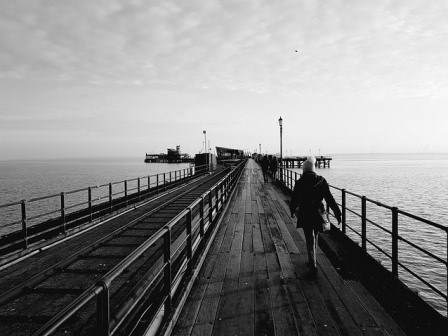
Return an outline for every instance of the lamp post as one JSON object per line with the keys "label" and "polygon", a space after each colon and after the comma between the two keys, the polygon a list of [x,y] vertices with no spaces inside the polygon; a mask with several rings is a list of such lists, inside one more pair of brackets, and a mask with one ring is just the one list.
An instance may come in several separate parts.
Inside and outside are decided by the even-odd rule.
{"label": "lamp post", "polygon": [[209,152],[207,150],[207,145],[206,134],[206,130],[203,130],[204,138],[204,151],[205,153]]}
{"label": "lamp post", "polygon": [[283,120],[281,116],[278,120],[280,129],[280,178],[281,182],[283,178],[283,173],[282,156],[282,132]]}
{"label": "lamp post", "polygon": [[261,142],[259,145],[259,153],[261,156]]}

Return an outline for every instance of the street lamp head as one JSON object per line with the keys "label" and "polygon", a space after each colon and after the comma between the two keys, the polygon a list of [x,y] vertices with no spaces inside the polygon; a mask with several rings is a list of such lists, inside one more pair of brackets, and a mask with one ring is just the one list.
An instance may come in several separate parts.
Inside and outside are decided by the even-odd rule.
{"label": "street lamp head", "polygon": [[281,116],[278,120],[280,128],[282,125],[283,120]]}

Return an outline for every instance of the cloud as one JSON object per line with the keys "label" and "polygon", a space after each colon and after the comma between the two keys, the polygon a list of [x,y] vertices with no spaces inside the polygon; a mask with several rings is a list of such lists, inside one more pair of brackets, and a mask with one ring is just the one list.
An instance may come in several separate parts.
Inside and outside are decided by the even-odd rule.
{"label": "cloud", "polygon": [[446,94],[448,85],[448,48],[445,42],[448,34],[447,8],[441,2],[411,1],[354,1],[293,0],[275,1],[262,0],[242,1],[198,0],[184,1],[110,0],[86,1],[18,0],[14,1],[0,0],[0,78],[42,79],[81,82],[93,84],[146,85],[188,88],[208,88],[292,94],[365,94],[383,96],[391,93],[405,96]]}

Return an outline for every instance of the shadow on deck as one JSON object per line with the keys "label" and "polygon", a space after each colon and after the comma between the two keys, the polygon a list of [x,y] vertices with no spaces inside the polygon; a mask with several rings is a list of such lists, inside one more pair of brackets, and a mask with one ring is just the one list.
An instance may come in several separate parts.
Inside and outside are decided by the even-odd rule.
{"label": "shadow on deck", "polygon": [[318,262],[319,273],[315,280],[307,275],[307,256],[303,232],[295,229],[295,224],[290,217],[284,197],[272,183],[263,184],[260,167],[251,159],[246,167],[233,198],[207,256],[174,328],[173,335],[405,335],[400,328],[360,283],[342,279],[325,255],[319,249]]}

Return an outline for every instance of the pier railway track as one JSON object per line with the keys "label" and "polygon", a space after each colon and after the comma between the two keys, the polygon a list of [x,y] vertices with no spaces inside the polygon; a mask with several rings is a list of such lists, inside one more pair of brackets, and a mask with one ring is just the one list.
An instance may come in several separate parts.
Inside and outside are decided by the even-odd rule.
{"label": "pier railway track", "polygon": [[[12,278],[7,284],[3,283],[0,299],[0,335],[32,335],[53,317],[74,301],[90,287],[122,261],[159,230],[189,206],[227,174],[228,168],[195,181],[160,201],[151,209],[131,220],[124,222],[113,230],[98,236],[87,244],[82,246],[71,246],[74,250],[67,256],[44,269],[21,281]],[[128,297],[130,292],[135,291],[141,283],[156,276],[163,264],[163,242],[157,242],[148,249],[118,277],[109,290],[111,298],[110,307],[118,309]],[[69,335],[85,335],[95,334],[97,317],[95,313],[96,307],[94,302],[68,320],[67,325],[54,334]],[[174,275],[181,268],[185,254],[185,225],[177,225],[170,231],[173,251],[172,271]],[[214,209],[219,201],[218,189],[214,203],[211,197],[204,202],[202,211],[207,213],[210,208]],[[194,242],[199,234],[198,229],[191,235]],[[200,209],[196,209],[190,216],[197,216]],[[156,291],[161,286],[160,282],[153,285]],[[152,299],[149,295],[146,300]]]}

